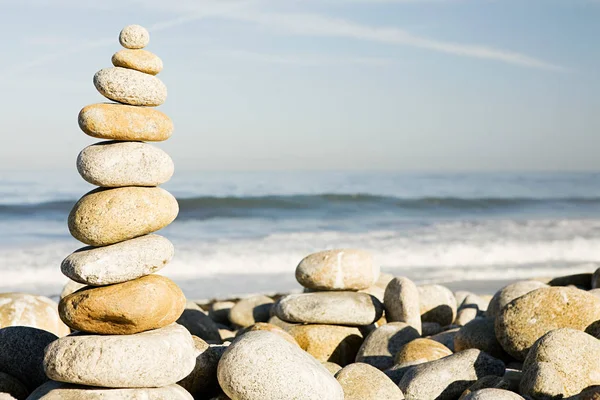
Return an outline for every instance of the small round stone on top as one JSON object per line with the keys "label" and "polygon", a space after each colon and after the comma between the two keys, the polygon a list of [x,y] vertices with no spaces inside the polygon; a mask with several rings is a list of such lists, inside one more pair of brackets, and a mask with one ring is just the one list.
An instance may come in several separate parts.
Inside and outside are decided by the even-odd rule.
{"label": "small round stone on top", "polygon": [[143,27],[139,25],[128,25],[120,31],[119,40],[120,44],[124,47],[128,49],[141,49],[147,46],[149,42],[149,32]]}

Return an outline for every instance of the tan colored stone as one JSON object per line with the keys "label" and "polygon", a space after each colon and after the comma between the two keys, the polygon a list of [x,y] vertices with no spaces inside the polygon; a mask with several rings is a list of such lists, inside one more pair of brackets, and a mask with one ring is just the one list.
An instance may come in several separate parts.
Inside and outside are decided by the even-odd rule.
{"label": "tan colored stone", "polygon": [[64,322],[75,330],[103,334],[131,334],[164,327],[176,321],[182,313],[185,307],[186,301],[184,294],[178,286],[168,278],[157,275],[149,275],[131,281],[107,286],[85,288],[62,299],[59,305],[59,313]]}
{"label": "tan colored stone", "polygon": [[515,299],[537,289],[548,287],[548,285],[543,282],[535,280],[527,280],[525,281],[519,281],[505,286],[495,294],[489,304],[486,314],[488,317],[495,318],[505,306]]}
{"label": "tan colored stone", "polygon": [[404,345],[420,337],[419,333],[410,325],[404,322],[393,322],[381,326],[367,336],[357,353],[356,362],[360,362],[369,364],[381,370],[388,369],[394,365],[394,356]]}
{"label": "tan colored stone", "polygon": [[375,262],[371,254],[363,250],[349,249],[337,249],[323,251],[311,254],[303,259],[296,268],[296,279],[303,286],[307,288],[319,290],[358,290],[365,289],[373,285],[377,280],[379,276],[380,268]]}
{"label": "tan colored stone", "polygon": [[293,337],[301,348],[320,361],[329,361],[344,366],[353,362],[360,347],[363,340],[363,336],[359,328],[334,325],[298,325],[288,329],[288,333]]}
{"label": "tan colored stone", "polygon": [[0,328],[11,326],[27,326],[45,330],[51,332],[60,337],[70,334],[70,330],[60,319],[58,312],[58,304],[52,300],[46,297],[20,293],[2,293],[0,296]]}
{"label": "tan colored stone", "polygon": [[600,320],[600,298],[582,290],[566,287],[550,287],[534,290],[514,300],[502,309],[495,320],[495,332],[498,340],[506,352],[519,360],[524,360],[531,346],[542,336],[552,330],[562,328],[569,328],[583,331],[596,321]]}
{"label": "tan colored stone", "polygon": [[447,326],[453,323],[457,314],[456,300],[452,291],[441,285],[431,284],[433,285],[423,285],[418,287],[419,291],[419,296],[421,319],[424,322],[434,322],[438,323],[442,326]]}
{"label": "tan colored stone", "polygon": [[110,189],[96,189],[83,196],[76,204],[69,215],[68,224],[71,234],[77,239],[89,245],[96,246],[105,246],[154,232],[170,224],[177,216],[179,209],[177,201],[170,193],[160,188],[136,187],[125,187]]}
{"label": "tan colored stone", "polygon": [[476,382],[463,392],[461,396],[458,400],[464,400],[470,396],[474,392],[479,391],[483,389],[504,389],[509,390],[510,382],[506,380],[502,377],[490,375],[491,376],[485,376],[477,380]]}
{"label": "tan colored stone", "polygon": [[139,106],[157,106],[161,105],[166,101],[167,95],[167,89],[163,82],[157,77],[134,70],[118,67],[101,69],[94,76],[93,82],[98,92],[108,99],[124,104]]}
{"label": "tan colored stone", "polygon": [[149,42],[149,32],[143,27],[139,25],[134,24],[126,26],[122,29],[119,35],[119,41],[122,46],[128,49],[139,49],[143,48],[147,46]]}
{"label": "tan colored stone", "polygon": [[233,325],[241,327],[247,327],[259,322],[267,322],[270,317],[270,312],[274,302],[271,298],[263,295],[256,295],[241,300],[229,310],[229,319]]}
{"label": "tan colored stone", "polygon": [[344,400],[400,400],[405,398],[396,384],[392,381],[381,371],[368,364],[362,363],[354,363],[345,367],[336,373],[335,377],[343,388],[344,394]]}
{"label": "tan colored stone", "polygon": [[79,127],[88,135],[97,138],[113,140],[150,141],[164,141],[171,137],[174,129],[172,121],[167,115],[156,109],[119,104],[107,103],[87,105],[80,111],[78,119]]}
{"label": "tan colored stone", "polygon": [[241,329],[237,332],[236,336],[239,336],[248,332],[257,331],[269,331],[277,334],[289,342],[293,344],[298,345],[295,339],[288,333],[281,328],[275,325],[269,323],[259,322],[248,327]]}
{"label": "tan colored stone", "polygon": [[485,389],[481,389],[470,393],[463,398],[460,399],[467,400],[525,400],[522,396],[507,390],[494,388],[487,388]]}
{"label": "tan colored stone", "polygon": [[122,49],[114,54],[112,57],[112,64],[116,67],[121,67],[135,70],[152,75],[158,74],[163,68],[163,62],[158,56],[148,51],[140,49]]}
{"label": "tan colored stone", "polygon": [[468,294],[460,304],[457,311],[457,315],[454,323],[455,325],[464,326],[469,322],[473,320],[479,315],[480,311],[480,305],[483,301],[475,294]]}
{"label": "tan colored stone", "polygon": [[473,348],[481,350],[499,359],[505,359],[509,358],[500,344],[497,339],[495,333],[494,319],[490,318],[476,318],[465,325],[458,331],[454,339],[454,348],[456,352]]}
{"label": "tan colored stone", "polygon": [[385,290],[388,284],[394,277],[393,275],[386,273],[380,273],[379,277],[376,283],[368,288],[359,291],[370,294],[374,296],[382,303],[384,303]]}
{"label": "tan colored stone", "polygon": [[50,381],[37,389],[27,400],[131,400],[192,400],[193,398],[186,390],[179,386],[173,384],[158,388],[126,388],[118,389],[93,387]]}
{"label": "tan colored stone", "polygon": [[405,322],[413,326],[416,331],[422,333],[422,325],[420,308],[419,291],[417,286],[409,279],[405,277],[396,277],[391,280],[386,287],[384,297],[385,314],[387,322]]}
{"label": "tan colored stone", "polygon": [[419,338],[411,341],[401,347],[395,357],[395,364],[406,364],[410,363],[413,365],[420,363],[437,360],[450,355],[454,353],[441,343],[430,339],[423,338]]}
{"label": "tan colored stone", "polygon": [[333,375],[335,375],[338,371],[342,369],[342,367],[335,363],[326,361],[320,363]]}

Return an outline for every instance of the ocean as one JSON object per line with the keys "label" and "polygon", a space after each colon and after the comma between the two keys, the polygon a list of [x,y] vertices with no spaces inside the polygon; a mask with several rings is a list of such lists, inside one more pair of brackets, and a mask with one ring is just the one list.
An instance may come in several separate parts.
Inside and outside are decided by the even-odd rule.
{"label": "ocean", "polygon": [[[179,172],[164,187],[178,198],[181,210],[176,222],[158,233],[170,238],[176,247],[175,259],[160,272],[175,280],[190,298],[199,299],[251,293],[298,290],[294,275],[295,266],[305,255],[319,250],[344,247],[360,248],[372,251],[384,271],[408,276],[420,283],[436,282],[508,280],[594,271],[600,260],[600,173],[404,173],[382,172]],[[83,245],[70,237],[66,223],[68,213],[78,198],[93,188],[73,172],[0,172],[0,291],[22,291],[56,297],[67,280],[60,272],[61,259]]]}

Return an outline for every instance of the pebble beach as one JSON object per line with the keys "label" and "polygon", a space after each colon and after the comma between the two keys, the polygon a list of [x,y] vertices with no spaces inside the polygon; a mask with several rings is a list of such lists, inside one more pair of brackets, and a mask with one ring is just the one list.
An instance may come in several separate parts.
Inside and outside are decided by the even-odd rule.
{"label": "pebble beach", "polygon": [[[129,25],[119,33],[120,50],[112,56],[112,67],[101,69],[93,77],[94,86],[107,102],[84,105],[77,118],[84,134],[99,141],[83,149],[77,158],[77,174],[94,187],[72,206],[65,229],[84,246],[68,255],[55,267],[67,283],[60,293],[0,293],[0,400],[71,400],[88,399],[175,400],[180,399],[235,400],[509,400],[600,399],[600,271],[594,263],[564,264],[555,268],[519,270],[518,274],[497,272],[477,280],[478,267],[465,263],[459,272],[447,273],[456,263],[426,248],[422,253],[446,266],[426,276],[423,268],[384,268],[373,252],[359,245],[364,238],[355,236],[356,247],[332,248],[325,239],[321,250],[299,255],[296,247],[284,261],[295,272],[268,271],[263,275],[243,275],[234,269],[225,277],[170,278],[178,247],[168,238],[169,227],[183,211],[177,198],[162,186],[172,179],[176,166],[168,153],[151,143],[173,140],[174,122],[157,108],[167,100],[167,87],[158,76],[164,67],[160,57],[147,50],[151,36],[143,26]],[[344,198],[338,202],[351,201],[388,203],[390,199]],[[545,261],[542,253],[526,259],[532,263]],[[455,210],[466,206],[453,199],[446,199]],[[553,243],[571,248],[561,238],[551,237]],[[531,229],[546,229],[545,221]],[[465,253],[462,241],[456,253]],[[402,207],[422,207],[413,202]],[[217,288],[226,279],[226,289]],[[495,268],[493,256],[488,268]]]}

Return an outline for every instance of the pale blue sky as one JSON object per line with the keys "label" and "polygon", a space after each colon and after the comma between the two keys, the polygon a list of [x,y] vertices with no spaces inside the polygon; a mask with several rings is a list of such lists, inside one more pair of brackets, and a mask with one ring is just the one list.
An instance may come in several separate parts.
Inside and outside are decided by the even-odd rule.
{"label": "pale blue sky", "polygon": [[78,151],[95,141],[77,130],[77,114],[84,105],[103,101],[91,81],[96,70],[111,66],[110,57],[120,48],[117,38],[121,27],[134,22],[150,28],[151,42],[147,49],[161,56],[166,67],[159,76],[169,88],[169,98],[161,109],[173,118],[177,130],[170,141],[161,146],[169,152],[181,170],[360,169],[419,170],[600,170],[600,0],[225,0],[101,0],[0,0],[0,83],[3,143],[0,147],[0,170],[73,168]]}

